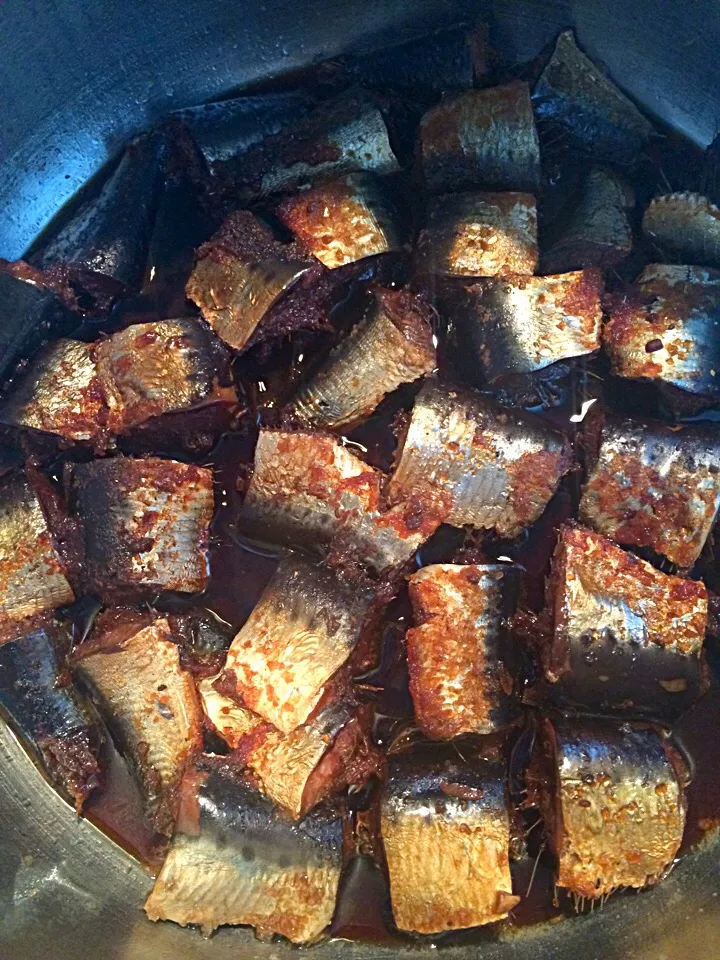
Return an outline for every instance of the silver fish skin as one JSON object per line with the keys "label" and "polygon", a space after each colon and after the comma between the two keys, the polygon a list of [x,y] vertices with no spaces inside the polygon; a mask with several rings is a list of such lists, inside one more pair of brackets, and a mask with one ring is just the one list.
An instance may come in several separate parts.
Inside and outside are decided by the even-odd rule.
{"label": "silver fish skin", "polygon": [[661,252],[668,262],[720,268],[720,208],[703,195],[690,192],[680,192],[661,196],[652,199],[643,216],[642,227],[643,232]]}

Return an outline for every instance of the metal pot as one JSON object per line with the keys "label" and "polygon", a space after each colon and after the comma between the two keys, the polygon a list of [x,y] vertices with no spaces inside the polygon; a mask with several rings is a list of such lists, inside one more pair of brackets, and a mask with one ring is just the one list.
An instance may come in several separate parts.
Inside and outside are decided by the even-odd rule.
{"label": "metal pot", "polygon": [[[0,64],[3,116],[0,151],[0,257],[19,258],[52,216],[132,135],[174,109],[221,96],[261,78],[277,75],[343,52],[385,45],[476,13],[490,24],[492,44],[518,60],[530,58],[563,27],[574,26],[583,48],[606,64],[615,79],[651,112],[704,146],[717,133],[717,94],[720,89],[720,5],[710,0],[687,3],[611,0],[600,3],[565,0],[394,0],[346,0],[328,4],[313,0],[248,0],[244,5],[228,0],[156,0],[152,5],[125,0],[91,4],[62,0],[7,0],[0,11],[4,49]],[[291,955],[289,946],[257,942],[247,930],[223,929],[210,941],[170,924],[151,924],[140,910],[152,880],[134,860],[86,821],[79,820],[43,779],[7,728],[0,723],[0,954],[6,960],[75,960],[82,955],[109,958],[278,960]],[[720,952],[720,849],[710,842],[684,860],[664,883],[643,895],[612,900],[591,916],[524,930],[509,939],[486,939],[481,946],[448,948],[442,952],[458,960],[481,952],[486,960],[591,960],[716,960]],[[313,960],[424,954],[420,948],[331,941],[312,950]]]}

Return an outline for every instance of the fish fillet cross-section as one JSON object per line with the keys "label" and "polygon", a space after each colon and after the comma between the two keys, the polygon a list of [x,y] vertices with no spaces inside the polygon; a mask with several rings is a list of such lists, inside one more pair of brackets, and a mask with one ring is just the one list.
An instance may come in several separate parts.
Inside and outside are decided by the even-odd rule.
{"label": "fish fillet cross-section", "polygon": [[720,267],[720,208],[701,194],[685,192],[665,195],[653,198],[643,216],[642,228],[647,238],[661,251],[663,258],[671,262],[701,266]]}

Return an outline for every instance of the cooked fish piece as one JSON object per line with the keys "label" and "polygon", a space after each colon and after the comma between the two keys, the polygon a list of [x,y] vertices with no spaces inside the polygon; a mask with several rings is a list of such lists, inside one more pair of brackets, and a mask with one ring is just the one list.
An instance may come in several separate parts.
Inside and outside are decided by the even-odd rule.
{"label": "cooked fish piece", "polygon": [[633,243],[633,231],[629,216],[635,202],[634,193],[629,183],[613,171],[603,168],[592,168],[584,179],[579,196],[563,221],[562,231],[550,248],[543,252],[541,266],[543,273],[556,273],[590,267],[609,268],[621,261],[631,252]]}
{"label": "cooked fish piece", "polygon": [[301,817],[320,803],[349,786],[358,789],[383,766],[381,755],[370,743],[371,718],[367,707],[359,709],[350,703],[340,702],[324,708],[313,718],[286,735],[267,724],[255,729],[238,744],[238,751],[261,791],[295,818]]}
{"label": "cooked fish piece", "polygon": [[557,859],[557,885],[582,898],[599,899],[622,887],[641,888],[659,881],[672,864],[681,843],[686,819],[686,805],[682,784],[687,778],[679,757],[668,742],[651,729],[624,725],[620,727],[599,720],[545,719],[541,721],[541,737],[533,765],[550,844]]}
{"label": "cooked fish piece", "polygon": [[205,588],[208,577],[208,531],[213,511],[212,471],[194,465],[156,458],[138,459],[116,457],[72,466],[72,491],[75,513],[82,528],[87,578],[92,588],[101,593],[129,588],[199,592]]}
{"label": "cooked fish piece", "polygon": [[171,920],[183,926],[198,924],[206,936],[223,924],[247,924],[253,926],[259,936],[266,938],[278,933],[297,943],[316,942],[330,922],[334,911],[342,860],[342,823],[336,812],[326,809],[315,811],[297,823],[257,792],[243,778],[235,765],[222,758],[204,757],[186,775],[182,786],[181,813],[170,850],[144,908],[150,920]]}
{"label": "cooked fish piece", "polygon": [[720,208],[699,193],[681,192],[655,197],[650,203],[643,217],[642,226],[643,232],[661,251],[670,262],[703,266],[720,267]]}
{"label": "cooked fish piece", "polygon": [[412,501],[440,521],[457,526],[469,525],[494,530],[502,537],[513,538],[539,517],[572,463],[567,440],[531,417],[503,407],[473,391],[428,381],[418,394],[406,434],[401,443],[388,493],[390,504]]}
{"label": "cooked fish piece", "polygon": [[442,101],[428,111],[421,120],[419,136],[419,156],[422,174],[427,189],[432,193],[456,192],[481,187],[491,189],[512,189],[536,192],[540,179],[540,154],[529,90],[526,83],[517,81],[506,85],[479,90],[469,90]]}
{"label": "cooked fish piece", "polygon": [[235,701],[221,693],[215,688],[215,683],[221,675],[203,678],[198,684],[198,690],[205,716],[205,723],[234,749],[240,744],[245,736],[264,723],[258,715],[240,705]]}
{"label": "cooked fish piece", "polygon": [[637,280],[633,291],[615,301],[604,329],[603,341],[615,374],[622,377],[650,379],[702,397],[717,398],[720,393],[720,272],[691,266],[652,264],[644,268]]}
{"label": "cooked fish piece", "polygon": [[436,359],[432,328],[432,313],[426,302],[409,291],[377,288],[371,313],[354,327],[299,390],[290,407],[293,417],[307,426],[328,429],[347,429],[359,423],[373,411],[385,396],[401,385],[428,375],[435,369]]}
{"label": "cooked fish piece", "polygon": [[587,481],[580,506],[580,521],[621,544],[648,548],[666,557],[680,568],[688,570],[698,558],[714,524],[720,505],[720,438],[713,427],[680,427],[651,422],[607,419],[603,425],[601,443]]}
{"label": "cooked fish piece", "polygon": [[595,162],[633,167],[644,144],[653,131],[652,125],[637,108],[602,71],[577,47],[572,29],[566,30],[558,36],[553,54],[533,89],[533,108],[541,130],[545,121],[553,132],[559,125],[573,149],[589,156]]}
{"label": "cooked fish piece", "polygon": [[181,664],[192,672],[196,678],[204,678],[217,674],[223,664],[229,647],[235,632],[231,624],[224,621],[207,608],[197,607],[167,616],[173,633],[173,638],[180,648]]}
{"label": "cooked fish piece", "polygon": [[401,243],[390,201],[379,179],[370,173],[354,173],[337,180],[325,182],[283,200],[277,210],[278,216],[313,255],[328,268],[332,269],[370,257],[400,249]]}
{"label": "cooked fish piece", "polygon": [[560,360],[592,354],[601,348],[603,277],[597,269],[590,269],[543,277],[507,276],[468,283],[455,293],[453,316],[460,331],[472,347],[473,353],[488,382],[509,374],[525,374],[537,372]]}
{"label": "cooked fish piece", "polygon": [[24,477],[12,477],[0,484],[0,626],[9,621],[20,621],[26,618],[72,602],[75,598],[59,555],[55,547],[42,506],[34,490]]}
{"label": "cooked fish piece", "polygon": [[374,597],[371,590],[345,579],[327,568],[298,557],[286,557],[281,563],[250,616],[233,641],[218,688],[287,734],[306,722],[321,699],[331,679],[349,659],[360,639]]}
{"label": "cooked fish piece", "polygon": [[465,764],[458,758],[424,764],[416,758],[402,755],[391,760],[381,807],[381,830],[389,876],[393,917],[399,929],[429,934],[487,924],[505,918],[521,898],[513,895],[509,863],[510,827],[503,775],[494,769],[488,771],[478,764]]}
{"label": "cooked fish piece", "polygon": [[554,555],[549,590],[554,635],[542,653],[545,676],[557,701],[578,711],[669,720],[681,714],[707,687],[703,649],[707,618],[707,591],[703,583],[667,575],[598,534],[581,527],[564,526]]}
{"label": "cooked fish piece", "polygon": [[158,619],[145,626],[140,625],[117,643],[117,635],[108,635],[106,647],[101,638],[84,657],[81,649],[75,667],[95,696],[121,752],[129,759],[137,773],[143,795],[148,823],[158,832],[171,835],[177,811],[178,789],[188,760],[194,752],[202,749],[202,714],[192,676],[181,668],[178,647],[174,642],[167,619]]}
{"label": "cooked fish piece", "polygon": [[24,741],[38,754],[51,780],[71,798],[79,813],[91,792],[104,784],[99,755],[103,738],[97,721],[71,684],[61,676],[64,665],[61,661],[57,626],[50,619],[36,618],[19,625],[16,636],[0,645],[0,702]]}
{"label": "cooked fish piece", "polygon": [[440,523],[430,512],[418,511],[417,504],[400,502],[389,510],[383,509],[380,496],[384,475],[355,456],[335,438],[325,434],[297,431],[261,430],[255,452],[254,472],[247,490],[239,520],[240,530],[259,539],[314,548],[326,548],[339,540],[353,553],[353,557],[377,573],[403,566]]}
{"label": "cooked fish piece", "polygon": [[429,200],[426,224],[419,234],[417,251],[419,268],[430,273],[452,276],[489,276],[534,273],[538,260],[537,217],[535,198],[529,193],[506,192],[502,193],[465,193],[440,195]]}
{"label": "cooked fish piece", "polygon": [[409,587],[415,626],[407,631],[406,638],[410,685],[417,725],[431,739],[447,739],[467,733],[488,734],[506,725],[517,712],[511,695],[515,686],[512,652],[502,621],[507,613],[504,591],[507,571],[502,565],[452,564],[442,563],[423,567],[409,579]]}

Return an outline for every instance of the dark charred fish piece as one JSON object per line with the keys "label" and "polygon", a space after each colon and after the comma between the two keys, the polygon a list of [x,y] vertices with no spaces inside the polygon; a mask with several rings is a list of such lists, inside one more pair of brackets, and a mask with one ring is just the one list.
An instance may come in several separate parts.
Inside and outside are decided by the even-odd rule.
{"label": "dark charred fish piece", "polygon": [[192,675],[181,669],[178,646],[174,643],[168,621],[161,618],[121,638],[108,635],[105,647],[101,637],[94,649],[76,661],[76,669],[95,696],[121,752],[129,759],[137,773],[142,789],[148,822],[158,833],[171,835],[177,810],[177,793],[189,756],[202,749],[202,716]]}
{"label": "dark charred fish piece", "polygon": [[212,471],[189,464],[156,458],[138,459],[117,457],[73,466],[72,493],[75,509],[83,534],[87,578],[92,588],[102,594],[126,589],[167,590],[198,592],[205,588],[208,577],[207,556],[208,530],[213,511]]}
{"label": "dark charred fish piece", "polygon": [[332,269],[370,257],[401,249],[401,243],[390,202],[379,179],[370,173],[354,173],[339,179],[322,183],[284,200],[277,209],[278,216],[308,250],[327,268]]}
{"label": "dark charred fish piece", "polygon": [[703,583],[661,573],[647,562],[627,552],[600,535],[581,527],[567,526],[562,528],[554,556],[548,592],[553,618],[553,636],[542,654],[545,675],[555,701],[576,711],[672,721],[691,705],[707,686],[703,648],[707,619],[708,597]]}
{"label": "dark charred fish piece", "polygon": [[205,678],[198,682],[197,687],[205,717],[205,725],[223,739],[233,750],[239,745],[245,736],[260,726],[267,726],[260,717],[217,690],[215,684],[221,675],[217,675]]}
{"label": "dark charred fish piece", "polygon": [[82,287],[87,282],[93,283],[93,275],[104,278],[110,295],[117,295],[128,289],[138,289],[142,283],[156,205],[162,181],[163,160],[167,150],[167,139],[162,133],[156,131],[140,136],[129,144],[116,170],[104,187],[98,198],[83,206],[33,259],[37,266],[47,268],[60,264],[70,267]]}
{"label": "dark charred fish piece", "polygon": [[430,193],[454,192],[482,187],[488,189],[506,189],[536,192],[540,179],[540,157],[538,140],[528,86],[520,81],[481,90],[470,90],[443,101],[429,110],[422,118],[419,136],[419,155],[423,179]]}
{"label": "dark charred fish piece", "polygon": [[634,206],[634,192],[628,182],[609,169],[593,168],[584,179],[579,196],[564,219],[562,232],[548,249],[542,254],[541,265],[542,273],[556,273],[590,267],[597,267],[606,270],[623,260],[632,250],[633,233],[628,214]]}
{"label": "dark charred fish piece", "polygon": [[296,943],[310,943],[319,939],[333,916],[342,863],[342,821],[335,811],[328,809],[317,810],[298,822],[271,804],[245,780],[235,764],[218,757],[204,757],[186,775],[181,788],[181,811],[171,848],[144,908],[150,920],[171,920],[183,926],[196,923],[207,936],[220,925],[251,925],[262,939],[278,933]]}
{"label": "dark charred fish piece", "polygon": [[502,193],[467,193],[442,195],[429,200],[426,225],[419,235],[417,249],[419,269],[428,273],[450,276],[491,276],[511,274],[534,274],[538,261],[537,218],[535,198],[531,194],[506,192]]}
{"label": "dark charred fish piece", "polygon": [[381,808],[381,830],[389,876],[393,917],[398,929],[428,934],[482,925],[502,919],[516,906],[520,898],[513,895],[509,863],[510,827],[503,772],[477,764],[467,765],[459,759],[425,762],[416,757],[401,755],[391,760]]}
{"label": "dark charred fish piece", "polygon": [[573,149],[592,158],[594,162],[633,167],[645,142],[653,132],[652,125],[637,108],[602,71],[577,47],[572,29],[559,34],[553,54],[533,90],[533,106],[540,130],[546,122],[552,131],[559,125]]}
{"label": "dark charred fish piece", "polygon": [[542,719],[541,734],[530,776],[536,781],[551,848],[557,860],[557,884],[578,898],[599,899],[622,887],[641,888],[658,882],[669,869],[681,844],[686,818],[686,804],[682,786],[688,777],[677,752],[651,728],[614,725],[600,720]]}
{"label": "dark charred fish piece", "polygon": [[389,141],[387,128],[382,113],[367,94],[357,91],[320,104],[314,111],[277,135],[267,138],[247,151],[238,169],[239,179],[252,193],[269,194],[280,191],[289,192],[302,185],[359,171],[369,171],[382,175],[397,172],[400,168]]}
{"label": "dark charred fish piece", "polygon": [[235,638],[228,652],[224,673],[218,685],[221,692],[229,695],[286,734],[306,722],[321,699],[330,680],[348,660],[358,643],[373,600],[372,590],[349,581],[329,569],[297,557],[287,557],[281,563],[250,616]]}
{"label": "dark charred fish piece", "polygon": [[238,521],[242,532],[256,539],[325,550],[339,539],[355,558],[376,573],[402,567],[434,531],[439,523],[431,513],[418,512],[416,503],[399,502],[387,511],[381,503],[381,490],[385,476],[354,455],[334,437],[326,434],[297,431],[261,430],[255,452],[254,470]]}
{"label": "dark charred fish piece", "polygon": [[418,394],[406,435],[401,445],[388,491],[389,503],[413,501],[441,522],[458,526],[471,525],[478,528],[493,529],[502,537],[513,538],[539,517],[572,463],[567,440],[531,417],[505,408],[472,391],[428,381]]}
{"label": "dark charred fish piece", "polygon": [[596,268],[549,276],[509,276],[478,281],[464,285],[454,298],[452,315],[472,347],[474,356],[488,383],[503,375],[535,373],[558,361],[594,353],[601,348],[602,318],[601,296],[603,291],[603,276]]}
{"label": "dark charred fish piece", "polygon": [[689,570],[698,558],[714,524],[720,505],[720,477],[717,472],[720,461],[720,438],[714,427],[672,427],[658,423],[626,420],[605,420],[600,446],[585,487],[580,507],[580,521],[622,545],[643,547],[665,556],[681,569]]}
{"label": "dark charred fish piece", "polygon": [[384,397],[404,383],[410,383],[433,372],[436,366],[435,346],[433,342],[432,313],[425,301],[408,290],[377,289],[373,306],[368,316],[355,326],[300,389],[290,405],[291,415],[305,426],[326,429],[348,429],[357,424],[372,413]]}
{"label": "dark charred fish piece", "polygon": [[643,217],[642,226],[643,232],[660,250],[664,258],[670,262],[720,268],[720,208],[698,193],[682,192],[656,197],[651,201]]}
{"label": "dark charred fish piece", "polygon": [[503,628],[504,606],[504,583],[507,570],[502,565],[444,564],[427,565],[412,576],[409,583],[415,626],[407,631],[406,638],[411,691],[417,724],[424,734],[432,739],[447,739],[467,733],[488,734],[506,725],[514,717],[512,694],[515,683],[508,639]]}
{"label": "dark charred fish piece", "polygon": [[0,644],[0,704],[8,714],[21,736],[39,756],[51,780],[71,798],[79,812],[90,794],[104,782],[98,754],[103,740],[98,724],[71,684],[61,680],[62,668],[58,650],[57,627],[52,621],[39,619],[19,626],[19,636]]}
{"label": "dark charred fish piece", "polygon": [[690,266],[652,264],[644,268],[631,292],[615,300],[603,332],[603,342],[612,364],[613,373],[622,377],[650,379],[708,399],[720,398],[720,271]]}
{"label": "dark charred fish piece", "polygon": [[0,627],[73,602],[75,597],[54,544],[42,506],[34,490],[24,477],[13,477],[0,484]]}
{"label": "dark charred fish piece", "polygon": [[370,719],[368,709],[353,709],[350,704],[341,702],[322,709],[318,715],[288,734],[284,734],[266,723],[255,729],[240,742],[237,754],[244,761],[259,789],[294,818],[300,818],[320,803],[349,786],[358,789],[383,766],[381,755],[370,743]]}

